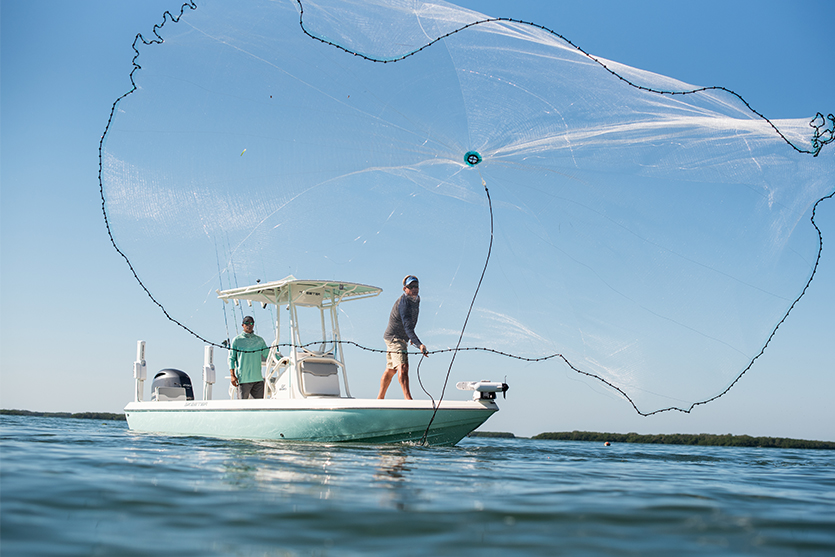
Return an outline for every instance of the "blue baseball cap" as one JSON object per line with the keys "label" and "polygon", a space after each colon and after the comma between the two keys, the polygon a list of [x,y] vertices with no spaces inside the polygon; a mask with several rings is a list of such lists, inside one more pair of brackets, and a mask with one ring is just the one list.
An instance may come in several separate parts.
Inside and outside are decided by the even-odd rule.
{"label": "blue baseball cap", "polygon": [[417,277],[412,275],[409,275],[404,278],[403,283],[404,286],[408,286],[412,284],[413,283],[417,283],[419,282]]}

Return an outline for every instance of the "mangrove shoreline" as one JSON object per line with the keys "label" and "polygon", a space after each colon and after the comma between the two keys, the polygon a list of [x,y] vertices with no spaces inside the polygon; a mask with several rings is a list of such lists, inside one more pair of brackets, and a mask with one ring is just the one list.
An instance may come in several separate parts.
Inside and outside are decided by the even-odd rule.
{"label": "mangrove shoreline", "polygon": [[[574,431],[570,432],[544,432],[530,438],[534,440],[581,441],[603,443],[629,443],[710,446],[722,446],[797,449],[835,450],[835,442],[818,441],[775,437],[755,437],[744,435],[721,434],[638,434],[633,432],[624,434],[614,433]],[[43,412],[9,409],[0,409],[1,415],[103,420],[126,421],[125,413],[91,412],[72,413],[66,412]],[[467,437],[498,438],[511,439],[520,438],[509,432],[474,431]]]}
{"label": "mangrove shoreline", "polygon": [[126,417],[124,413],[90,412],[75,413],[61,412],[36,412],[38,411],[0,409],[0,415],[28,416],[37,417],[65,418],[82,419],[109,420],[126,421]]}
{"label": "mangrove shoreline", "polygon": [[[605,443],[629,443],[679,445],[704,446],[722,446],[797,449],[810,449],[835,450],[835,442],[831,442],[773,437],[754,437],[746,435],[717,434],[638,434],[633,432],[625,434],[577,431],[570,432],[548,432],[535,435],[530,439],[539,440],[578,441]],[[511,438],[515,437],[512,433],[498,432],[473,432],[470,436],[478,437]]]}

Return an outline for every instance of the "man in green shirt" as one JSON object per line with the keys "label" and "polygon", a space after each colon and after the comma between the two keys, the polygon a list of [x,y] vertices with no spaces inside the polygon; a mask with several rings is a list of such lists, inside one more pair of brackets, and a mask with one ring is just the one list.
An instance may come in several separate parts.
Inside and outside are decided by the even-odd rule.
{"label": "man in green shirt", "polygon": [[232,346],[229,352],[229,365],[232,385],[238,388],[238,395],[240,399],[255,398],[264,398],[264,382],[261,370],[262,363],[268,356],[269,350],[263,338],[254,333],[254,318],[250,316],[245,316],[242,325],[244,332],[237,336],[232,342]]}

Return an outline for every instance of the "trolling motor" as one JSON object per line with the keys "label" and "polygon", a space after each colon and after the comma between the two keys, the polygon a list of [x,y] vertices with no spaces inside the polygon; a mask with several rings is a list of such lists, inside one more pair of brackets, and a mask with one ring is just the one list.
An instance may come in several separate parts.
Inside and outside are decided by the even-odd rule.
{"label": "trolling motor", "polygon": [[473,395],[473,400],[495,400],[497,392],[502,392],[504,398],[506,398],[506,392],[509,388],[508,384],[501,382],[494,382],[483,380],[482,381],[458,382],[455,387],[460,390],[470,390],[475,391]]}

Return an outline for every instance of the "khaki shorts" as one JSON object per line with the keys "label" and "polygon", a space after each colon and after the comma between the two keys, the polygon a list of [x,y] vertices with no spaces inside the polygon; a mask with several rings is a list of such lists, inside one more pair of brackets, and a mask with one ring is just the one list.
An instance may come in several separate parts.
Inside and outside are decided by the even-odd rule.
{"label": "khaki shorts", "polygon": [[386,357],[387,369],[396,369],[401,365],[408,365],[408,355],[407,353],[408,341],[396,339],[391,341],[384,339],[385,341],[387,352]]}

